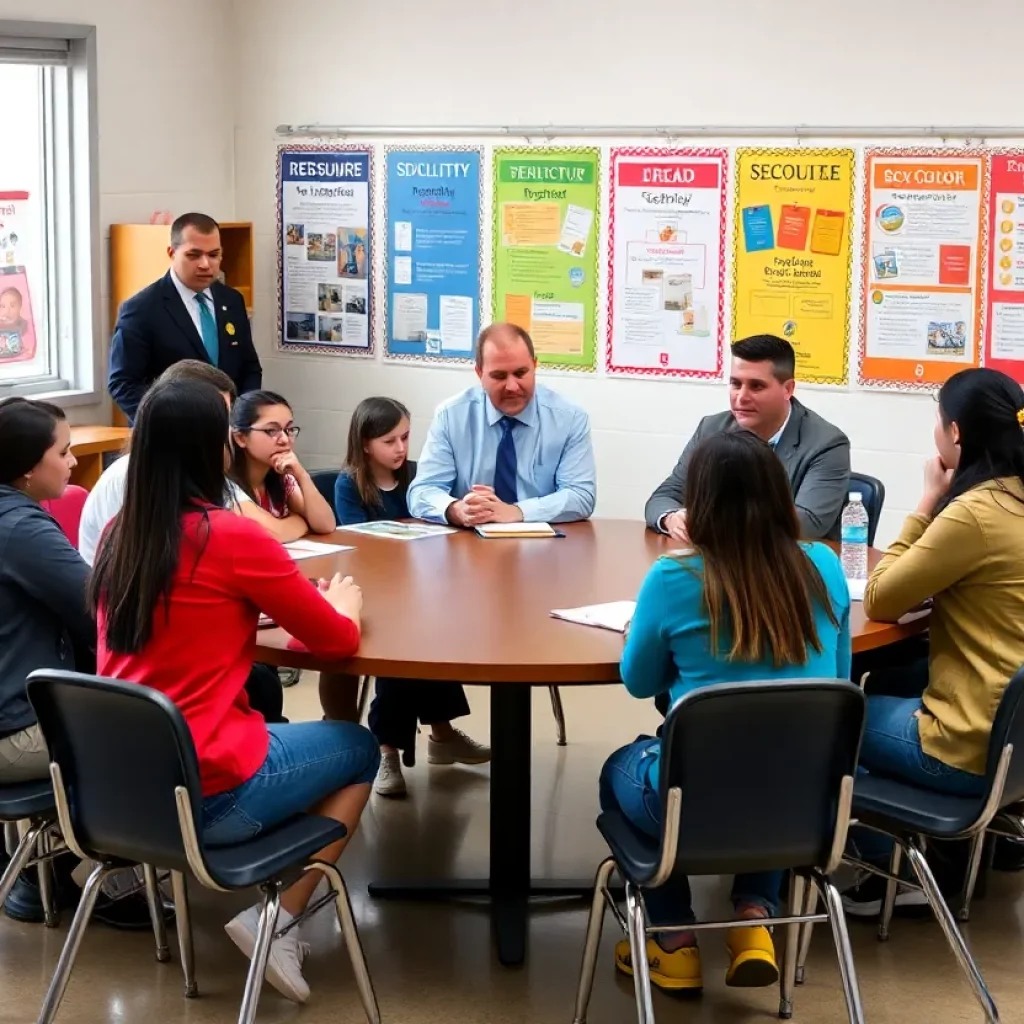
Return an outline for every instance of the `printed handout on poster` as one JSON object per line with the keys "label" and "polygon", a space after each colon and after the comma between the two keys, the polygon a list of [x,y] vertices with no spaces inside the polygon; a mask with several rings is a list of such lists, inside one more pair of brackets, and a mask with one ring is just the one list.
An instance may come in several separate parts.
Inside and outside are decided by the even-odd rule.
{"label": "printed handout on poster", "polygon": [[282,347],[302,346],[313,350],[367,352],[370,348],[371,293],[370,190],[371,158],[367,150],[310,146],[279,149],[279,214],[281,229],[281,275]]}
{"label": "printed handout on poster", "polygon": [[985,364],[1008,374],[1024,384],[1024,151],[994,153],[991,157],[991,178],[989,208],[989,267],[986,301]]}

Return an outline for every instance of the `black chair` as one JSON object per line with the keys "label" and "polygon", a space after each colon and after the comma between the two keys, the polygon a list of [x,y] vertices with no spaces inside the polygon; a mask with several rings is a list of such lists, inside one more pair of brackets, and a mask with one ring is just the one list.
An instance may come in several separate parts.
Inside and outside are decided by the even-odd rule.
{"label": "black chair", "polygon": [[[89,877],[39,1017],[39,1024],[49,1024],[57,1013],[102,881],[113,870],[128,864],[160,865],[171,870],[186,996],[197,994],[185,872],[191,872],[205,887],[225,892],[259,886],[263,896],[258,935],[239,1014],[239,1024],[253,1024],[278,914],[280,892],[306,870],[315,869],[325,874],[334,893],[314,902],[303,917],[334,901],[366,1015],[372,1024],[379,1024],[379,1013],[344,882],[335,865],[311,859],[318,850],[346,836],[345,826],[324,817],[301,814],[251,841],[227,847],[206,848],[202,840],[202,798],[196,754],[188,727],[175,705],[161,693],[142,686],[68,672],[44,670],[29,676],[28,692],[50,751],[53,790],[63,837],[74,853],[100,862]],[[163,924],[153,902],[151,888],[151,914]]]}
{"label": "black chair", "polygon": [[1015,805],[1024,799],[1024,756],[1014,756],[1016,749],[1024,750],[1024,668],[1019,670],[1006,688],[994,719],[987,756],[984,794],[971,798],[946,795],[876,775],[862,775],[856,781],[853,798],[853,814],[858,823],[889,835],[896,841],[888,873],[853,857],[845,858],[853,866],[888,879],[879,928],[879,940],[888,939],[901,864],[905,855],[917,881],[916,887],[924,893],[953,952],[989,1022],[998,1023],[997,1008],[966,945],[953,916],[938,887],[924,854],[927,840],[974,839],[964,899],[969,906],[980,863],[984,834],[1002,808],[1011,816]]}
{"label": "black chair", "polygon": [[873,546],[885,498],[885,488],[883,483],[875,477],[851,472],[849,483],[849,491],[860,493],[863,503],[868,515],[868,546]]}
{"label": "black chair", "polygon": [[[691,693],[674,705],[664,724],[661,758],[662,835],[657,842],[635,829],[619,810],[604,811],[596,822],[613,855],[598,868],[575,1007],[574,1024],[584,1024],[592,987],[605,909],[608,905],[630,941],[639,1024],[653,1024],[654,1018],[645,938],[656,931],[755,926],[764,921],[702,922],[667,928],[649,926],[643,895],[676,875],[699,875],[778,870],[791,870],[790,916],[775,919],[775,926],[788,926],[785,960],[781,980],[780,1018],[792,1017],[799,922],[829,919],[833,930],[849,1019],[855,1024],[864,1020],[841,900],[829,877],[841,862],[848,828],[854,775],[864,717],[864,693],[851,683],[835,680],[794,680],[710,686]],[[808,916],[804,910],[808,883],[824,893],[828,914]],[[616,906],[607,885],[614,869],[625,879],[626,915]]]}
{"label": "black chair", "polygon": [[0,911],[20,873],[28,867],[36,866],[46,926],[57,927],[59,920],[49,861],[55,856],[66,851],[57,826],[57,811],[50,779],[0,785],[0,821],[6,825],[27,821],[28,827],[20,838],[0,881]]}
{"label": "black chair", "polygon": [[329,504],[332,510],[335,508],[335,485],[340,472],[336,470],[321,470],[310,473],[313,482],[319,492]]}

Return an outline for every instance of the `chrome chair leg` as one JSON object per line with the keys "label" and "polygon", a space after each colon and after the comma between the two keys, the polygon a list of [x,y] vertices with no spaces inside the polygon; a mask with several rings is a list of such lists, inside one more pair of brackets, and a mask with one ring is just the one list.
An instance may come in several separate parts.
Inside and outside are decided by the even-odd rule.
{"label": "chrome chair leg", "polygon": [[1,909],[15,882],[35,852],[38,840],[45,828],[45,823],[33,823],[17,844],[6,869],[0,877],[0,907]]}
{"label": "chrome chair leg", "polygon": [[893,879],[899,876],[902,865],[902,847],[898,841],[894,841],[894,847],[890,858],[889,873],[894,877],[886,880],[886,886],[879,920],[878,933],[879,942],[888,940],[898,887],[898,883]]}
{"label": "chrome chair leg", "polygon": [[168,945],[163,909],[163,903],[157,879],[155,867],[147,864],[143,866],[147,902],[156,946],[156,960],[161,963],[170,961],[170,953]]}
{"label": "chrome chair leg", "polygon": [[549,686],[549,692],[552,708],[556,723],[557,735],[557,746],[567,746],[565,716],[559,689],[557,686]]}
{"label": "chrome chair leg", "polygon": [[[795,976],[795,984],[800,985],[804,984],[805,976],[805,967],[812,939],[814,924],[806,921],[801,927],[800,937]],[[809,916],[817,913],[818,893],[817,887],[813,879],[808,879],[806,886],[806,898],[803,913]]]}
{"label": "chrome chair leg", "polygon": [[370,695],[375,686],[375,677],[371,676],[360,676],[358,682],[357,705],[357,721],[361,723],[365,717],[370,698]]}
{"label": "chrome chair leg", "polygon": [[20,841],[16,822],[4,822],[4,846],[5,850],[9,856],[13,856],[18,847]]}
{"label": "chrome chair leg", "polygon": [[969,921],[970,909],[980,870],[983,854],[986,834],[983,830],[975,836],[972,842],[965,884],[957,914],[958,919],[963,922]]}
{"label": "chrome chair leg", "polygon": [[615,860],[610,857],[601,863],[597,871],[592,904],[590,909],[580,974],[575,1003],[573,1024],[585,1024],[588,1007],[592,991],[606,906],[605,890],[615,866]]}
{"label": "chrome chair leg", "polygon": [[631,883],[626,882],[625,892],[637,1015],[639,1024],[655,1024],[649,968],[646,952],[646,914],[641,894]]}
{"label": "chrome chair leg", "polygon": [[850,1024],[864,1024],[864,1015],[841,895],[828,878],[821,876],[818,881],[823,893],[838,958],[841,978]]}
{"label": "chrome chair leg", "polygon": [[349,896],[343,877],[335,865],[315,860],[307,866],[307,870],[315,869],[325,875],[335,895],[336,912],[353,970],[366,1017],[370,1024],[380,1024],[380,1012],[358,931]]}
{"label": "chrome chair leg", "polygon": [[[783,970],[781,978],[779,1017],[783,1019],[790,1019],[793,1014],[793,999],[795,987],[801,925],[792,924],[787,927]],[[806,880],[802,874],[792,873],[791,878],[790,901],[790,915],[796,917],[804,913]]]}
{"label": "chrome chair leg", "polygon": [[51,860],[49,856],[51,852],[51,838],[48,830],[44,828],[37,841],[36,848],[36,854],[39,859],[36,866],[40,897],[44,913],[44,925],[49,928],[56,928],[59,924],[59,916],[55,891],[56,883]]}
{"label": "chrome chair leg", "polygon": [[175,907],[176,925],[182,968],[185,982],[185,998],[194,998],[199,994],[195,974],[193,938],[186,878],[181,872],[173,871],[171,875],[172,890]]}
{"label": "chrome chair leg", "polygon": [[280,893],[276,885],[268,883],[260,887],[263,894],[263,899],[257,932],[257,936],[249,971],[247,976],[238,1020],[239,1024],[254,1024],[260,996],[264,981],[280,905]]}
{"label": "chrome chair leg", "polygon": [[909,863],[917,878],[960,966],[965,973],[975,995],[985,1014],[988,1024],[998,1024],[999,1018],[997,1008],[965,943],[953,916],[943,898],[922,850],[915,839],[904,848]]}
{"label": "chrome chair leg", "polygon": [[93,870],[86,883],[76,912],[36,1024],[51,1024],[57,1013],[64,995],[80,946],[93,911],[96,900],[103,882],[112,870],[99,863]]}

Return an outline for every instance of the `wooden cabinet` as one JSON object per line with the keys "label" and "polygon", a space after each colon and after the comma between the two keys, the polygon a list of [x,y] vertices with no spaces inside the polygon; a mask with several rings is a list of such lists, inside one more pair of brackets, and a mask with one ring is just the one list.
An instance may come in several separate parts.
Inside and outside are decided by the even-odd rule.
{"label": "wooden cabinet", "polygon": [[[169,267],[168,247],[170,229],[168,225],[110,224],[110,331],[112,335],[120,307],[123,302],[166,273]],[[223,255],[221,268],[227,284],[240,292],[251,316],[254,291],[254,249],[253,226],[248,222],[222,222],[220,226]],[[126,426],[126,419],[115,404],[113,408],[114,426]]]}

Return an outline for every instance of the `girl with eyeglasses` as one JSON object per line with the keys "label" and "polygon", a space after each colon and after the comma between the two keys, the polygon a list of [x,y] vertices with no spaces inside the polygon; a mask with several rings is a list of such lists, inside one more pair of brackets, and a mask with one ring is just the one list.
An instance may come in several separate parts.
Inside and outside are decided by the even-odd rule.
{"label": "girl with eyeglasses", "polygon": [[336,527],[333,509],[319,492],[310,475],[298,459],[292,446],[301,429],[294,423],[292,410],[283,397],[271,391],[261,390],[240,395],[233,407],[231,421],[233,448],[232,478],[259,506],[278,519],[285,519],[292,515],[302,517],[313,533],[331,533]]}

